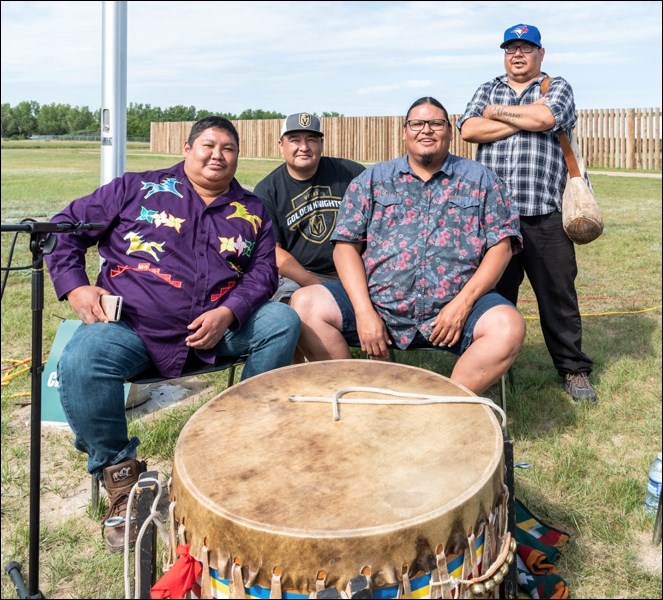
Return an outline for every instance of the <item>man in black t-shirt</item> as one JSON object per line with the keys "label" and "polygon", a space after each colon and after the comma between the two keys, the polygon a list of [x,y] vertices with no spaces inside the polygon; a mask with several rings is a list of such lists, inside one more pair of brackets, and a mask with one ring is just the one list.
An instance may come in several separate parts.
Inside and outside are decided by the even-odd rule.
{"label": "man in black t-shirt", "polygon": [[287,117],[283,123],[279,144],[285,163],[275,169],[255,186],[253,193],[262,198],[273,222],[273,229],[276,240],[276,261],[279,272],[279,286],[272,300],[288,303],[291,295],[297,288],[320,283],[325,280],[338,279],[333,261],[330,237],[336,223],[337,212],[346,190],[351,181],[365,169],[363,165],[346,159],[323,157],[323,134],[319,117],[308,113],[296,113]]}

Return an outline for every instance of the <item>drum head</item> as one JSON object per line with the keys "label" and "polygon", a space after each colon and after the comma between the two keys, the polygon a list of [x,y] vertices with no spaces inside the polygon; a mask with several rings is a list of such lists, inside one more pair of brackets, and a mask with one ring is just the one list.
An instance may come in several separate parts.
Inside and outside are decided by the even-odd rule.
{"label": "drum head", "polygon": [[415,367],[378,361],[353,359],[302,364],[271,371],[231,387],[200,408],[185,425],[176,444],[171,494],[177,520],[183,525],[194,556],[199,557],[203,544],[210,552],[210,564],[217,567],[238,559],[258,573],[257,582],[268,586],[273,567],[282,568],[285,588],[311,589],[318,570],[323,569],[343,585],[367,564],[387,582],[395,581],[403,565],[429,562],[438,543],[447,544],[454,533],[465,532],[491,511],[503,488],[502,431],[490,407],[473,404],[436,404],[410,405],[374,405],[343,403],[344,398],[385,398],[392,402],[395,397],[356,391],[341,397],[339,421],[333,419],[331,402],[291,402],[290,396],[330,397],[340,389],[360,386],[436,396],[473,396],[471,392],[439,374]]}

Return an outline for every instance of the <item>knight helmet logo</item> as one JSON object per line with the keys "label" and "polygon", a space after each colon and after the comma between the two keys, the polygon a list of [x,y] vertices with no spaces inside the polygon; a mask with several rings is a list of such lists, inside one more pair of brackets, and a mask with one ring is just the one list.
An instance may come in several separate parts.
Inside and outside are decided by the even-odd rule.
{"label": "knight helmet logo", "polygon": [[304,128],[306,128],[310,127],[312,119],[310,114],[306,113],[300,113],[299,118],[299,125]]}

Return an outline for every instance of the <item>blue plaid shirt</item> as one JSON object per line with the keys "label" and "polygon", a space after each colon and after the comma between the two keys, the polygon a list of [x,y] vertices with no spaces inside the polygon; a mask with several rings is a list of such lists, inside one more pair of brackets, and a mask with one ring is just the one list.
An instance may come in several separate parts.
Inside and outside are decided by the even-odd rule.
{"label": "blue plaid shirt", "polygon": [[[561,212],[561,202],[567,179],[567,170],[557,132],[564,129],[570,135],[576,121],[575,107],[572,88],[565,79],[558,77],[552,79],[547,95],[549,99],[549,105],[557,124],[550,130],[543,132],[520,131],[506,138],[489,143],[479,144],[476,159],[496,173],[506,184],[512,201],[522,216],[544,215],[557,211]],[[486,106],[492,104],[517,106],[532,104],[541,97],[540,83],[547,75],[543,73],[519,95],[509,86],[507,76],[503,75],[483,84],[478,88],[456,125],[460,129],[464,121],[472,117],[481,117]]]}

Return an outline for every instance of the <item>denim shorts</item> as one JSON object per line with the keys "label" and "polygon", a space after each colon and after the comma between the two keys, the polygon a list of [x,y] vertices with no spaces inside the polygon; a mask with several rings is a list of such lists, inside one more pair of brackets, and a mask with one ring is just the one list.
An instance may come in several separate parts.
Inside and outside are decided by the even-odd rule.
{"label": "denim shorts", "polygon": [[[289,300],[295,291],[301,287],[298,283],[284,276],[279,275],[277,290],[271,298],[272,301],[283,302],[289,302]],[[339,280],[337,275],[329,275],[316,273],[316,275],[323,280],[335,281]]]}
{"label": "denim shorts", "polygon": [[[512,303],[495,291],[489,291],[475,302],[464,325],[461,338],[457,343],[450,347],[435,346],[418,331],[407,349],[429,348],[445,350],[459,356],[469,347],[473,340],[473,332],[480,317],[489,310],[497,306],[510,306],[516,308]],[[342,316],[342,333],[347,343],[351,346],[356,347],[360,346],[360,341],[358,335],[354,310],[350,300],[340,281],[322,283],[329,290],[337,304]]]}

